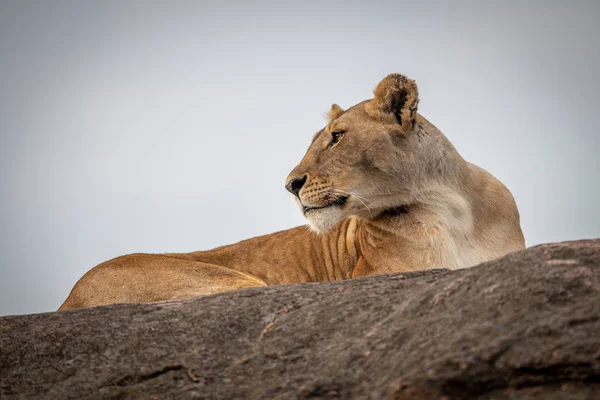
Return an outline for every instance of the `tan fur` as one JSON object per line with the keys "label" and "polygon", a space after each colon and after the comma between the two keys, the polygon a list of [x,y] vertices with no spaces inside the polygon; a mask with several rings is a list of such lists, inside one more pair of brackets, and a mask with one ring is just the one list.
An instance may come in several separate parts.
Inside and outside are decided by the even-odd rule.
{"label": "tan fur", "polygon": [[327,115],[330,122],[331,121],[335,119],[340,116],[343,112],[343,110],[339,105],[335,104],[334,103],[331,107],[331,108]]}
{"label": "tan fur", "polygon": [[310,223],[310,228],[298,227],[211,250],[184,254],[133,254],[113,259],[90,270],[75,286],[60,310],[126,302],[145,302],[190,297],[243,288],[292,283],[329,281],[385,273],[440,268],[463,268],[525,248],[517,208],[509,191],[489,173],[465,161],[441,132],[416,112],[418,103],[418,90],[415,82],[399,74],[391,74],[376,87],[374,99],[362,102],[346,111],[335,104],[329,113],[330,122],[315,137],[305,156],[288,178],[288,189],[297,193],[297,202]]}

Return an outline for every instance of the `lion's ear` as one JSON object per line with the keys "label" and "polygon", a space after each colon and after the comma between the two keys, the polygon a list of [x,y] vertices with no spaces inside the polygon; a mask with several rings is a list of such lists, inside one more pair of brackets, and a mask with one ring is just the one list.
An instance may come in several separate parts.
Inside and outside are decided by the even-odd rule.
{"label": "lion's ear", "polygon": [[344,113],[344,111],[339,105],[335,104],[334,103],[331,107],[330,111],[327,114],[329,121],[332,121],[337,118]]}
{"label": "lion's ear", "polygon": [[377,86],[374,91],[375,98],[373,100],[374,105],[380,112],[393,114],[400,125],[405,132],[412,130],[418,105],[418,88],[415,81],[400,74],[390,74],[381,81]]}

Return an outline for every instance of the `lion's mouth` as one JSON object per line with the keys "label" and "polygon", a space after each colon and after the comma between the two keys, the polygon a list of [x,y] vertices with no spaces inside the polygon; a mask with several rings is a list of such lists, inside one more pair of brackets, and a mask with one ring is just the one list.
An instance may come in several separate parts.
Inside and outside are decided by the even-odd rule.
{"label": "lion's mouth", "polygon": [[310,207],[304,206],[303,204],[303,210],[304,214],[308,213],[310,211],[319,210],[335,206],[341,207],[345,205],[349,197],[350,196],[344,196],[338,198],[334,201],[324,206]]}

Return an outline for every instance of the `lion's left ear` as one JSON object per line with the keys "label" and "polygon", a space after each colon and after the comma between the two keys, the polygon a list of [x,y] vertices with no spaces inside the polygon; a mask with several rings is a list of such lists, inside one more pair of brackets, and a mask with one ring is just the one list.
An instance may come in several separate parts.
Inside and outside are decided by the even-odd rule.
{"label": "lion's left ear", "polygon": [[375,98],[372,101],[374,107],[383,113],[390,113],[394,115],[397,121],[405,132],[412,130],[414,126],[415,118],[418,105],[418,88],[415,81],[400,74],[390,74],[379,83],[374,91]]}
{"label": "lion's left ear", "polygon": [[332,121],[337,118],[344,113],[344,111],[339,105],[335,104],[334,103],[331,107],[330,111],[327,114],[329,121]]}

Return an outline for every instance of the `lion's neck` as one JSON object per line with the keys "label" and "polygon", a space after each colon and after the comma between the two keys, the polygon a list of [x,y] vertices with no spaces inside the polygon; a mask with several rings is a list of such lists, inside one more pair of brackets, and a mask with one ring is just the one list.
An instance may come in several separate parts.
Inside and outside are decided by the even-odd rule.
{"label": "lion's neck", "polygon": [[[458,269],[468,267],[524,247],[518,220],[518,214],[508,190],[490,175],[477,167],[462,161],[461,171],[455,171],[451,179],[440,182],[431,182],[428,187],[420,191],[409,204],[393,207],[368,220],[364,219],[360,223],[357,235],[358,250],[361,256],[353,273],[353,277],[382,273],[440,268]],[[515,208],[503,213],[500,208],[507,204]],[[508,199],[497,199],[501,195],[508,195]],[[517,222],[509,220],[516,214]]]}
{"label": "lion's neck", "polygon": [[353,277],[383,273],[399,272],[437,268],[462,268],[473,264],[478,260],[467,251],[472,242],[474,221],[472,211],[469,204],[460,194],[443,189],[435,200],[416,202],[384,212],[374,219],[369,221],[364,220],[360,226],[358,237],[359,251],[362,257],[353,273]]}

